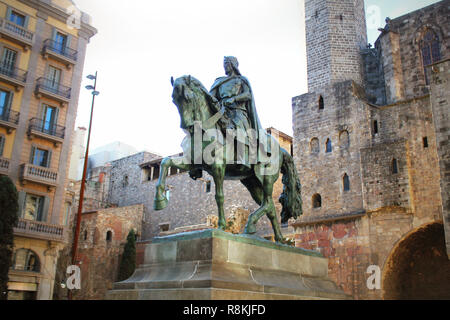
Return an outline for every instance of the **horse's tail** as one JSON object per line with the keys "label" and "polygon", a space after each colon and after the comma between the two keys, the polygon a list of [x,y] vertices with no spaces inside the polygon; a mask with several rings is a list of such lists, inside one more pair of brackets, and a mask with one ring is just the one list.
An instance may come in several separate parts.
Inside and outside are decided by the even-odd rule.
{"label": "horse's tail", "polygon": [[281,148],[282,152],[281,153],[283,157],[282,162],[281,168],[281,172],[283,175],[282,179],[283,187],[283,192],[280,197],[278,201],[282,204],[281,221],[282,223],[286,223],[290,218],[296,218],[303,214],[302,207],[301,190],[301,186],[299,178],[294,164],[292,156],[285,150]]}

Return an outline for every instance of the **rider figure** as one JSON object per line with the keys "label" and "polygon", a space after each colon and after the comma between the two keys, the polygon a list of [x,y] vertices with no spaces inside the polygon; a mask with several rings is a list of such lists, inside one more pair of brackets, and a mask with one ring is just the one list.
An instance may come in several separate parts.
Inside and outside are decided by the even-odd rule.
{"label": "rider figure", "polygon": [[[218,100],[221,106],[225,107],[225,114],[219,121],[224,129],[238,130],[239,129],[246,133],[250,129],[254,129],[257,136],[262,128],[256,110],[252,90],[249,82],[246,78],[242,76],[238,68],[239,64],[237,58],[229,56],[224,57],[224,67],[226,76],[217,78],[210,91],[211,95]],[[237,158],[240,163],[248,167],[250,166],[245,156],[238,153]],[[248,144],[248,140],[239,142]],[[244,137],[248,136],[245,133]]]}

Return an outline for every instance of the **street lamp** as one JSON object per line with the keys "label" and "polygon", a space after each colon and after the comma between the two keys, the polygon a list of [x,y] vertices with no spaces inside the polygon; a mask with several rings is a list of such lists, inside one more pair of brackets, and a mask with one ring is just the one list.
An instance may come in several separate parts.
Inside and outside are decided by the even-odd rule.
{"label": "street lamp", "polygon": [[[87,143],[85,155],[83,172],[80,191],[78,208],[76,220],[76,225],[73,245],[72,250],[72,265],[77,265],[77,252],[81,221],[81,216],[84,197],[85,186],[87,170],[89,151],[90,138],[92,126],[93,113],[95,100],[95,97],[99,95],[99,91],[96,91],[97,77],[97,71],[94,75],[89,75],[86,77],[90,80],[94,80],[94,86],[90,85],[86,86],[86,90],[91,90],[92,97],[92,101],[90,119]],[[73,291],[69,290],[69,300],[73,299],[72,298],[72,292]]]}

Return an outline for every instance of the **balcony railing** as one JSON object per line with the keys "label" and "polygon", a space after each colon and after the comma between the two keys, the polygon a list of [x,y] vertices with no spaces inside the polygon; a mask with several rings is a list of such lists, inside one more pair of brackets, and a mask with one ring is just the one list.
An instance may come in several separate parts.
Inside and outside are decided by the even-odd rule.
{"label": "balcony railing", "polygon": [[26,81],[27,75],[27,71],[23,70],[2,62],[0,62],[0,76],[3,76],[11,79],[15,82],[19,82],[20,84],[24,84]]}
{"label": "balcony railing", "polygon": [[71,94],[71,88],[57,83],[53,80],[41,77],[37,79],[36,93],[40,93],[50,95],[50,97],[56,98],[59,100],[66,101],[70,100]]}
{"label": "balcony railing", "polygon": [[0,108],[0,121],[2,121],[7,122],[12,124],[17,125],[19,121],[20,113],[9,109],[4,109]]}
{"label": "balcony railing", "polygon": [[53,187],[57,186],[58,173],[48,168],[36,166],[31,164],[22,164],[21,169],[21,180],[34,182],[46,185],[46,186]]}
{"label": "balcony railing", "polygon": [[36,118],[32,118],[30,121],[29,128],[29,132],[32,133],[43,133],[43,134],[59,138],[60,139],[64,139],[65,135],[65,127],[51,123],[52,122],[45,121],[41,119]]}
{"label": "balcony railing", "polygon": [[54,225],[42,222],[27,220],[23,219],[19,219],[17,225],[14,229],[14,233],[18,235],[28,236],[34,238],[50,240],[55,240],[59,241],[64,240],[64,226]]}
{"label": "balcony railing", "polygon": [[48,39],[44,41],[44,46],[43,48],[44,52],[49,51],[52,53],[56,53],[56,54],[66,58],[74,62],[76,62],[78,52],[75,50],[71,48],[63,46],[62,44],[51,39]]}
{"label": "balcony railing", "polygon": [[2,157],[0,157],[0,173],[7,173],[9,169],[10,164],[10,160]]}
{"label": "balcony railing", "polygon": [[6,35],[13,40],[17,40],[21,43],[19,44],[24,44],[28,46],[32,46],[34,37],[34,33],[12,22],[2,18],[0,18],[0,31],[1,33]]}
{"label": "balcony railing", "polygon": [[0,126],[6,128],[7,132],[10,133],[14,130],[17,129],[19,121],[20,113],[9,109],[4,108],[0,108]]}

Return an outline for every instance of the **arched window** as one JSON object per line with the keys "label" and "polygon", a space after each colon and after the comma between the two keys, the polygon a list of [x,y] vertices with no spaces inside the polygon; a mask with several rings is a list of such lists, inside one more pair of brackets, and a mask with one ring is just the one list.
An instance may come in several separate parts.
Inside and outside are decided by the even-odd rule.
{"label": "arched window", "polygon": [[23,249],[23,248],[17,250],[14,255],[13,262],[11,267],[13,270],[22,271],[40,272],[40,263],[38,255],[33,251],[28,249]]}
{"label": "arched window", "polygon": [[326,153],[331,153],[332,151],[332,143],[330,139],[327,139],[326,144]]}
{"label": "arched window", "polygon": [[315,208],[321,208],[322,204],[321,195],[319,194],[315,194],[314,196],[313,194],[312,201],[312,207]]}
{"label": "arched window", "polygon": [[345,173],[343,177],[343,188],[344,192],[350,190],[350,183],[349,176]]}
{"label": "arched window", "polygon": [[349,134],[347,130],[345,130],[341,132],[339,136],[339,140],[340,146],[344,147],[348,147],[350,143],[350,141]]}
{"label": "arched window", "polygon": [[106,241],[112,241],[112,231],[107,231],[106,236]]}
{"label": "arched window", "polygon": [[431,29],[427,29],[424,34],[420,42],[420,48],[424,70],[426,83],[427,85],[429,81],[426,70],[426,66],[430,65],[440,60],[441,60],[440,49],[440,44],[438,35]]}
{"label": "arched window", "polygon": [[319,142],[318,138],[313,138],[310,143],[310,152],[313,153],[319,153],[320,149]]}
{"label": "arched window", "polygon": [[319,109],[319,110],[323,110],[324,108],[324,100],[321,94],[319,97],[318,103]]}
{"label": "arched window", "polygon": [[398,172],[398,163],[397,159],[394,158],[392,161],[391,168],[392,174],[397,174]]}

